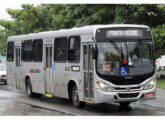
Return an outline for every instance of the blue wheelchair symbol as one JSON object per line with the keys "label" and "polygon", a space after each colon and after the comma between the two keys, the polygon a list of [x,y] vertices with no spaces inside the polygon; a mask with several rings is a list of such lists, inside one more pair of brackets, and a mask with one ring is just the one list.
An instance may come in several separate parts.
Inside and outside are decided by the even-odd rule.
{"label": "blue wheelchair symbol", "polygon": [[128,67],[120,67],[120,75],[123,76],[127,76],[128,74]]}
{"label": "blue wheelchair symbol", "polygon": [[54,62],[52,69],[54,70],[52,71],[55,71],[55,67],[56,69],[55,64]]}

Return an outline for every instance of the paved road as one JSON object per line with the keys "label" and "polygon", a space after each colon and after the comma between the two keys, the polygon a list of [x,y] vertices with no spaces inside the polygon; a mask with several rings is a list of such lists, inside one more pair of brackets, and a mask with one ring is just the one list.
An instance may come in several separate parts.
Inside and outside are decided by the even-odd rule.
{"label": "paved road", "polygon": [[51,99],[43,97],[42,99],[32,99],[28,98],[25,92],[19,90],[13,89],[7,85],[0,85],[0,115],[2,116],[7,115],[5,116],[14,115],[21,115],[50,116],[69,116],[75,115],[92,116],[149,116],[160,116],[165,115],[165,110],[161,109],[156,109],[153,107],[145,106],[141,104],[137,103],[130,104],[132,105],[126,109],[120,108],[118,104],[102,104],[98,105],[88,104],[85,108],[81,109],[74,108],[68,100],[63,99],[59,98],[55,98]]}

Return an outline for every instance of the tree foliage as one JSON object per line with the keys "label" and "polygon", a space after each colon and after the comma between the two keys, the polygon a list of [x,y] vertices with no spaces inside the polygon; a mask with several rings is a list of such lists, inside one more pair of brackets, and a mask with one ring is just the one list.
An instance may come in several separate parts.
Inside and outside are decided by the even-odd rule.
{"label": "tree foliage", "polygon": [[165,15],[164,13],[165,11],[162,9],[160,9],[160,6],[163,7],[165,7],[165,5],[145,5],[145,4],[143,5],[119,5],[115,8],[117,9],[115,14],[116,14],[115,18],[114,23],[118,23],[131,24],[142,24],[150,26],[151,28],[153,27],[157,27],[155,26],[160,25],[164,24],[164,19]]}
{"label": "tree foliage", "polygon": [[62,4],[44,4],[36,6],[28,4],[23,4],[21,9],[12,9],[8,8],[7,11],[11,16],[13,20],[0,20],[0,26],[2,26],[6,29],[0,29],[0,53],[5,54],[5,49],[1,49],[4,47],[7,37],[13,35],[19,35],[23,34],[34,33],[44,31],[63,29],[81,26],[87,25],[102,24],[141,24],[148,25],[152,30],[155,42],[155,46],[156,50],[162,49],[165,45],[165,9],[165,5],[154,4],[121,4],[123,5],[117,4]]}

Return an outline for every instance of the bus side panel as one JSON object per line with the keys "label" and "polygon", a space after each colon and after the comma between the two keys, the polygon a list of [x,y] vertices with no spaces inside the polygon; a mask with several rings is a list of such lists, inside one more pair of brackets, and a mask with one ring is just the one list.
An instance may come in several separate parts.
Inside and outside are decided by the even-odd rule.
{"label": "bus side panel", "polygon": [[[54,95],[60,97],[68,98],[68,85],[70,80],[76,81],[75,82],[78,88],[79,92],[80,100],[83,100],[83,77],[84,79],[83,74],[83,61],[82,48],[80,47],[80,62],[78,63],[72,63],[66,62],[62,63],[54,62],[52,67],[53,73],[53,83],[54,91]],[[80,46],[81,46],[82,41],[89,41],[89,37],[92,42],[92,35],[84,35],[82,36],[81,37],[81,41]],[[72,66],[78,66],[80,69],[80,71],[74,71],[72,70]]]}
{"label": "bus side panel", "polygon": [[38,93],[40,93],[45,94],[44,83],[43,76],[44,72],[43,69],[43,65],[42,63],[28,62],[23,62],[22,65],[23,63],[22,70],[24,78],[23,76],[22,78],[22,82],[23,80],[25,85],[25,80],[26,76],[29,76],[30,78],[33,92]]}
{"label": "bus side panel", "polygon": [[67,63],[53,63],[53,66],[55,66],[55,68],[53,68],[53,81],[54,91],[54,95],[60,97],[68,98],[67,91],[67,84],[66,80],[67,80],[69,76],[68,75],[70,71],[67,71],[67,70],[69,67]]}
{"label": "bus side panel", "polygon": [[16,88],[16,85],[14,77],[14,65],[15,67],[14,61],[12,62],[7,62],[6,67],[7,65],[7,81],[9,85],[15,88]]}
{"label": "bus side panel", "polygon": [[[71,63],[70,65],[72,69],[72,66],[80,67],[80,71],[73,71],[71,68],[71,71],[69,75],[68,76],[67,82],[68,82],[66,85],[66,87],[68,87],[67,84],[68,85],[70,80],[72,80],[76,83],[79,93],[79,98],[82,102],[83,98],[83,75],[81,69],[81,64],[77,64]],[[70,87],[69,89],[71,89]]]}
{"label": "bus side panel", "polygon": [[71,80],[75,82],[78,88],[78,89],[82,91],[82,75],[79,70],[79,72],[76,72],[72,71],[71,66],[80,66],[80,64],[68,63],[57,63],[55,64],[54,62],[55,66],[55,70],[53,70],[53,81],[54,91],[54,95],[59,97],[68,98],[68,85],[70,80],[71,82]]}

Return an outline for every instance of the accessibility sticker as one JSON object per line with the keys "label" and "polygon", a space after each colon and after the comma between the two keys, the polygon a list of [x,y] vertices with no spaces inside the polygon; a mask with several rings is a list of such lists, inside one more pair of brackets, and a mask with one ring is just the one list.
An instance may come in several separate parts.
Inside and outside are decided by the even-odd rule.
{"label": "accessibility sticker", "polygon": [[54,72],[56,67],[55,66],[55,62],[52,67],[52,68]]}
{"label": "accessibility sticker", "polygon": [[123,76],[128,76],[128,67],[120,67],[120,75]]}

